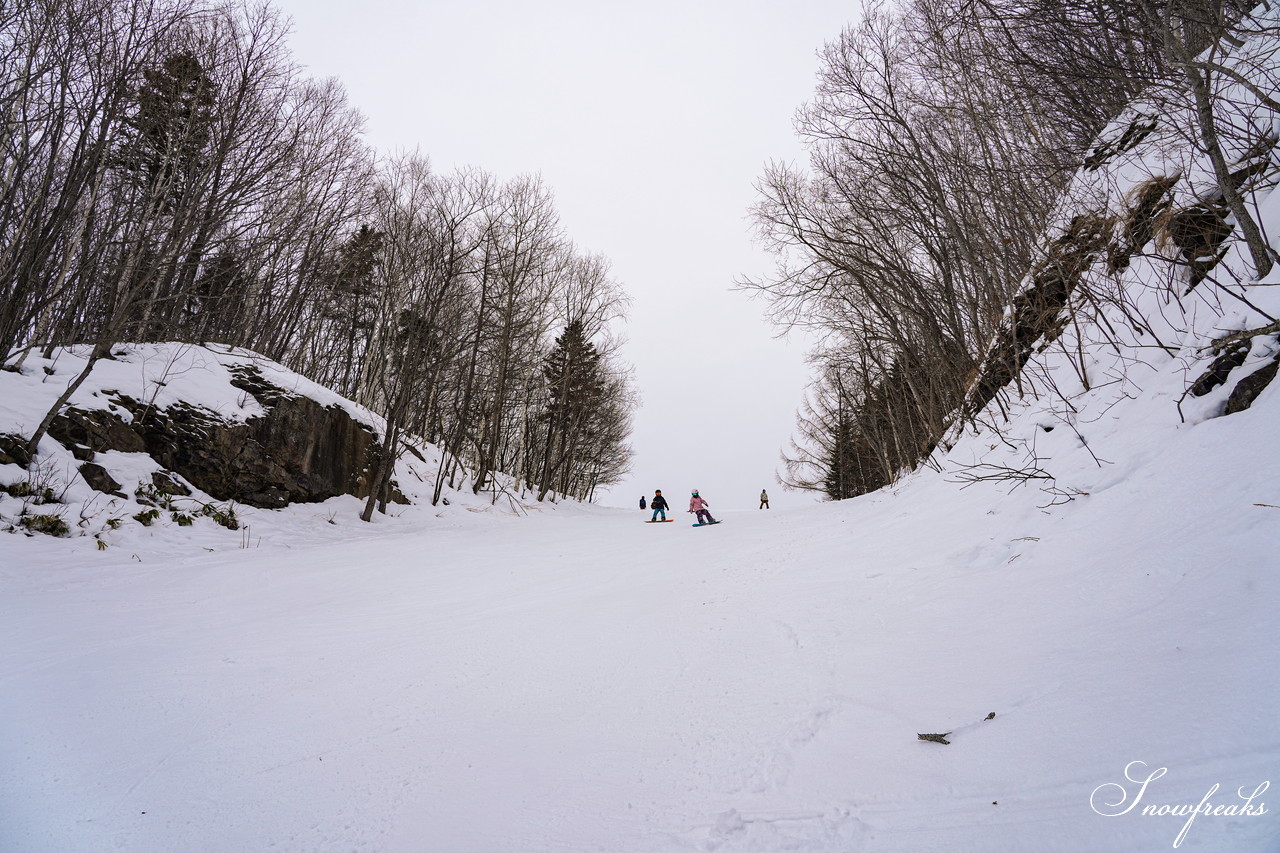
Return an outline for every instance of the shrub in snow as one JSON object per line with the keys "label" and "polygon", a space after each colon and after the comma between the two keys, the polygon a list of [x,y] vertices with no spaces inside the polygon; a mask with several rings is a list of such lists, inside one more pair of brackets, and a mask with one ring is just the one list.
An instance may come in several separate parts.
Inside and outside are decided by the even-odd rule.
{"label": "shrub in snow", "polygon": [[30,499],[30,503],[38,505],[58,502],[51,487],[34,484],[29,480],[12,483],[5,487],[5,491],[13,497]]}
{"label": "shrub in snow", "polygon": [[203,504],[199,514],[210,518],[218,524],[230,530],[239,530],[240,524],[233,506],[229,505],[223,509],[213,504]]}
{"label": "shrub in snow", "polygon": [[60,515],[48,514],[31,514],[22,516],[18,519],[18,524],[30,531],[58,537],[63,537],[68,535],[70,531],[68,525]]}
{"label": "shrub in snow", "polygon": [[132,515],[134,519],[144,526],[149,526],[160,516],[160,512],[157,508],[152,508]]}

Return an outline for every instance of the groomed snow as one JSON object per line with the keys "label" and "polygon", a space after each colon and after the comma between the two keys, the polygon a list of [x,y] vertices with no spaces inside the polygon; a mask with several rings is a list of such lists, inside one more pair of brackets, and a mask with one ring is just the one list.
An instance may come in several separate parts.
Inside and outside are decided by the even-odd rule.
{"label": "groomed snow", "polygon": [[[693,531],[675,499],[677,524],[645,525],[640,511],[538,506],[450,491],[450,507],[419,504],[364,526],[354,498],[244,514],[249,529],[87,524],[75,539],[0,535],[0,851],[20,853],[243,851],[446,851],[450,853],[868,851],[1280,851],[1280,827],[1268,788],[1280,769],[1280,651],[1272,635],[1280,600],[1279,382],[1242,413],[1221,416],[1230,387],[1274,357],[1276,339],[1260,336],[1227,385],[1197,400],[1182,394],[1210,361],[1212,338],[1280,316],[1280,273],[1253,287],[1237,245],[1211,279],[1179,302],[1185,269],[1140,256],[1121,280],[1093,271],[1092,286],[1122,292],[1125,308],[1104,305],[1106,335],[1084,314],[1023,373],[1028,393],[994,431],[995,412],[949,437],[950,451],[890,490],[820,507],[725,513],[726,524]],[[1077,178],[1077,196],[1109,196],[1112,214],[1136,180],[1178,172],[1180,206],[1203,193],[1203,171],[1158,134],[1103,173]],[[127,372],[138,359],[173,374],[165,344],[104,366],[85,394],[127,381],[241,418],[253,413],[225,391],[225,359],[192,352],[195,397]],[[0,430],[29,428],[58,390],[34,359],[22,377],[0,374]],[[405,492],[422,497],[439,457],[432,449],[396,470]],[[156,465],[138,454],[100,454],[104,466],[142,480]],[[1052,480],[962,482],[998,469],[1048,472]],[[1263,229],[1280,234],[1280,195],[1259,199]],[[73,478],[70,456],[47,441],[42,456]],[[69,507],[96,499],[82,483],[68,490]],[[299,378],[290,390],[325,396]],[[0,483],[26,474],[0,465]],[[947,745],[916,737],[950,733]]]}
{"label": "groomed snow", "polygon": [[[93,851],[776,851],[1125,851],[1170,849],[1186,818],[1140,815],[1143,805],[1198,804],[1215,783],[1214,806],[1273,778],[1280,758],[1276,647],[1266,632],[1280,601],[1275,552],[1280,533],[1279,501],[1276,454],[1241,451],[1268,447],[1280,399],[1272,389],[1251,411],[1147,436],[1162,445],[1113,484],[1046,512],[1044,493],[981,484],[962,490],[944,474],[920,473],[898,489],[820,508],[729,513],[717,528],[643,524],[641,512],[582,508],[519,519],[463,512],[417,531],[403,518],[370,531],[344,512],[329,542],[280,534],[252,549],[166,545],[167,553],[135,558],[123,548],[68,554],[65,541],[5,536],[0,587],[0,849],[17,853]],[[1182,850],[1273,850],[1280,841],[1275,814],[1196,817]],[[1106,818],[1110,795],[1132,761],[1164,769],[1133,812]],[[951,731],[951,745],[919,741],[916,734]]]}

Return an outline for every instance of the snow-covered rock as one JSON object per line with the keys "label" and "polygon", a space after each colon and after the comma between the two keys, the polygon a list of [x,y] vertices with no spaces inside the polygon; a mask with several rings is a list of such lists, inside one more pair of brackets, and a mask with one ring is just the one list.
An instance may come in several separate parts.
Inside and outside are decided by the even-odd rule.
{"label": "snow-covered rock", "polygon": [[[87,545],[101,549],[144,539],[178,549],[237,545],[290,531],[289,538],[313,529],[318,518],[330,526],[354,522],[368,490],[368,472],[382,429],[381,417],[253,352],[225,347],[168,343],[117,346],[111,359],[100,361],[54,420],[31,465],[19,465],[24,435],[28,437],[84,362],[82,348],[59,349],[48,359],[29,354],[19,371],[0,371],[0,437],[0,514],[0,529],[91,540]],[[391,492],[392,515],[431,519],[465,509],[523,514],[553,506],[536,504],[513,488],[509,478],[498,478],[500,489],[473,495],[462,473],[441,491],[441,500],[433,506],[434,484],[444,461],[438,448],[420,442],[398,462]]]}
{"label": "snow-covered rock", "polygon": [[[1124,269],[1100,252],[1080,276],[1117,297],[1078,313],[1023,353],[1022,390],[980,407],[934,462],[891,487],[844,502],[731,512],[714,528],[643,524],[644,513],[569,505],[530,521],[467,509],[532,513],[516,493],[475,497],[459,488],[446,508],[420,501],[370,527],[355,520],[355,497],[249,512],[239,535],[200,519],[185,531],[128,525],[70,539],[0,535],[0,849],[22,853],[217,851],[685,851],[818,853],[1276,851],[1280,838],[1271,788],[1280,767],[1280,651],[1270,639],[1280,601],[1279,387],[1261,388],[1248,408],[1225,415],[1236,388],[1274,362],[1280,345],[1264,334],[1222,363],[1211,341],[1280,314],[1280,277],[1198,282],[1159,254],[1181,252],[1137,231]],[[1182,169],[1173,203],[1186,209],[1200,190],[1194,160],[1157,126],[1124,153],[1110,146],[1078,188],[1099,191],[1107,218],[1144,179]],[[168,407],[181,398],[242,422],[262,409],[252,397],[227,398],[225,376],[181,395],[163,377],[171,350],[138,348],[83,393],[112,389]],[[0,432],[21,431],[56,393],[38,361],[0,400]],[[161,470],[148,455],[107,450],[94,457],[127,492]],[[396,471],[411,500],[442,461],[433,449]],[[89,511],[105,497],[71,477],[61,507],[82,507],[88,532],[104,525]],[[1257,192],[1266,233],[1280,234],[1280,194]],[[1212,273],[1246,268],[1234,243]],[[276,375],[272,383],[297,393],[306,382]],[[0,513],[12,518],[21,498],[2,498]],[[0,483],[26,474],[0,465]]]}

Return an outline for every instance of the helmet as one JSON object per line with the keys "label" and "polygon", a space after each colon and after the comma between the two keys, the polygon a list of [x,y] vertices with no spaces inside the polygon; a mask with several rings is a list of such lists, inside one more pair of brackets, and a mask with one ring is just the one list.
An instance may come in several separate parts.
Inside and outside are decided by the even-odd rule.
{"label": "helmet", "polygon": [[661,493],[661,490],[655,490],[655,494],[658,495],[662,494]]}
{"label": "helmet", "polygon": [[693,496],[698,496],[698,490],[694,489],[692,493]]}

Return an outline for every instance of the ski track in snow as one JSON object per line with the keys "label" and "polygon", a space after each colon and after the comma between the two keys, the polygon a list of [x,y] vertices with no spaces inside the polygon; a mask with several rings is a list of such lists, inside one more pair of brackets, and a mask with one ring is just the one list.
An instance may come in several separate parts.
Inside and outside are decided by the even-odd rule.
{"label": "ski track in snow", "polygon": [[[1262,325],[1258,316],[1198,308],[1203,286],[1166,329],[1166,267],[1136,256],[1123,287],[1163,339],[1186,344],[1175,357],[1135,337],[1124,352],[1075,323],[1029,366],[1066,389],[1078,365],[1095,383],[1011,403],[1002,436],[966,430],[936,473],[925,468],[882,492],[812,509],[727,512],[715,531],[642,523],[648,513],[561,505],[553,512],[511,504],[519,519],[483,512],[484,497],[461,493],[447,510],[421,504],[370,526],[355,521],[356,499],[245,514],[253,531],[124,527],[96,541],[0,536],[0,853],[252,851],[514,853],[705,851],[1115,853],[1172,849],[1185,817],[1097,814],[1091,800],[1100,787],[1124,782],[1126,766],[1166,768],[1142,804],[1196,805],[1215,784],[1214,804],[1229,805],[1280,770],[1280,653],[1269,631],[1280,608],[1278,383],[1244,412],[1219,418],[1231,384],[1272,356],[1261,341],[1228,385],[1174,405],[1210,357],[1201,348],[1219,332]],[[250,354],[145,344],[77,392],[84,402],[113,385],[161,404],[178,399],[179,383],[155,382],[171,373],[196,386],[182,395],[238,420],[257,410],[226,399],[227,364],[252,359],[276,381],[377,422],[345,400]],[[1280,819],[1273,808],[1259,817],[1198,816],[1180,851],[1280,851]],[[0,427],[21,433],[77,360],[65,351],[57,371],[4,378],[18,391],[0,397]],[[1062,498],[1001,482],[957,486],[959,465],[1027,466],[1026,449],[1051,470]],[[1148,142],[1111,166],[1126,181],[1186,169],[1183,203],[1204,175]],[[156,463],[137,454],[101,454],[130,483],[151,475]],[[1279,273],[1248,298],[1280,315]],[[1268,233],[1280,233],[1280,194],[1258,203]],[[396,477],[424,486],[407,459]],[[925,733],[950,733],[950,746],[917,739]],[[82,483],[71,494],[97,500]]]}
{"label": "ski track in snow", "polygon": [[[1237,451],[1266,446],[1277,403],[1274,391],[1247,413],[1186,428],[1128,440],[1142,448],[1124,460],[1122,476],[1092,474],[1091,495],[1045,511],[1040,494],[958,486],[926,471],[894,489],[814,509],[731,512],[714,532],[642,523],[643,513],[582,508],[516,519],[462,512],[415,528],[410,516],[370,526],[347,520],[292,527],[285,516],[255,515],[265,547],[234,551],[236,534],[137,538],[101,553],[72,542],[4,537],[0,578],[0,849],[22,853],[105,850],[540,851],[1156,850],[1170,845],[1182,821],[1097,816],[1089,795],[1136,759],[1171,769],[1157,802],[1196,802],[1214,782],[1229,790],[1268,779],[1278,761],[1276,651],[1257,636],[1280,599],[1273,568],[1280,514],[1251,506],[1276,482],[1277,459]],[[1199,819],[1184,850],[1272,850],[1278,835],[1267,819]],[[950,732],[949,747],[917,740],[918,732]]]}
{"label": "ski track in snow", "polygon": [[[186,555],[141,564],[113,552],[61,565],[16,538],[2,544],[25,570],[8,572],[1,604],[5,815],[0,847],[11,851],[334,850],[563,851],[1112,850],[1165,849],[1181,827],[1168,818],[1104,818],[1090,811],[1089,794],[1137,758],[1167,767],[1181,780],[1162,789],[1160,802],[1198,801],[1209,784],[1254,785],[1276,767],[1274,650],[1257,642],[1252,613],[1279,600],[1270,555],[1280,517],[1216,513],[1234,548],[1218,555],[1176,516],[1135,542],[1107,504],[1078,502],[1049,516],[994,491],[980,502],[939,478],[923,478],[915,496],[921,514],[903,514],[888,493],[804,511],[733,512],[715,532],[640,524],[639,513],[611,511],[511,520],[290,549]],[[1183,849],[1250,849],[1275,835],[1267,819],[1199,819]],[[1158,486],[1188,507],[1208,475],[1183,476],[1189,457],[1172,460]],[[952,731],[951,747],[917,741],[916,732]],[[1225,472],[1261,485],[1267,470]]]}

